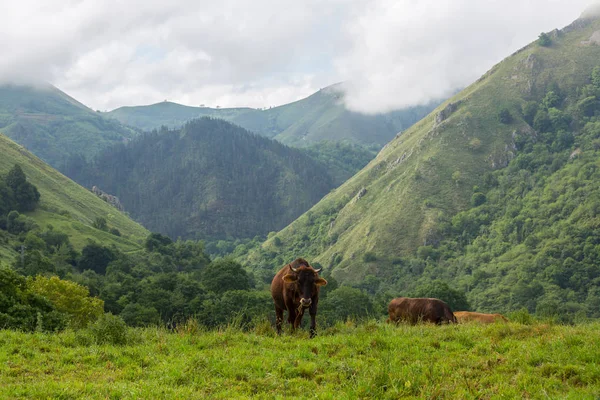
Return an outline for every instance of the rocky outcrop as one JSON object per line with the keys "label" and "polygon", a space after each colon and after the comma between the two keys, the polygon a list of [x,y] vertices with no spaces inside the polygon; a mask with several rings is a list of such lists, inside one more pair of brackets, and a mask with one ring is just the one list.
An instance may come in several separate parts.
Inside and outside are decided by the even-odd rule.
{"label": "rocky outcrop", "polygon": [[450,103],[441,111],[436,114],[435,118],[434,127],[435,127],[440,124],[445,120],[453,113],[457,110],[459,106],[463,101],[461,100],[454,103]]}
{"label": "rocky outcrop", "polygon": [[587,41],[582,41],[581,44],[584,45],[591,45],[593,44],[600,45],[600,31],[595,31]]}
{"label": "rocky outcrop", "polygon": [[93,186],[91,190],[91,191],[106,202],[119,210],[124,212],[125,210],[118,197],[104,192],[96,186]]}
{"label": "rocky outcrop", "polygon": [[353,201],[355,203],[363,197],[367,193],[367,189],[363,187],[364,188],[361,188],[355,197]]}

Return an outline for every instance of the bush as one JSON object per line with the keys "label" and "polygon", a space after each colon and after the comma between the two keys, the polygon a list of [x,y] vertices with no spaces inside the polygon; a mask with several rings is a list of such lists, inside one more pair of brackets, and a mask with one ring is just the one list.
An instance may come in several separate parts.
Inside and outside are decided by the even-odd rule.
{"label": "bush", "polygon": [[450,288],[446,282],[440,280],[436,280],[426,284],[422,284],[416,288],[411,297],[430,297],[439,299],[447,303],[453,311],[457,311],[470,310],[470,306],[464,293],[455,289]]}
{"label": "bush", "polygon": [[90,331],[94,339],[97,344],[102,344],[123,345],[127,343],[128,335],[128,329],[125,322],[121,317],[113,315],[110,313],[106,313],[100,317],[97,321],[90,326]]}
{"label": "bush", "polygon": [[548,34],[542,32],[539,36],[538,40],[538,44],[541,46],[546,47],[550,46],[552,43],[552,41]]}
{"label": "bush", "polygon": [[508,319],[513,322],[516,322],[521,324],[530,325],[533,323],[533,318],[529,312],[528,312],[527,308],[523,307],[521,309],[508,314]]}
{"label": "bush", "polygon": [[509,110],[505,108],[499,112],[499,113],[498,117],[500,122],[504,124],[510,124],[512,121],[512,116]]}
{"label": "bush", "polygon": [[83,328],[103,314],[104,302],[97,298],[90,297],[88,288],[71,281],[62,280],[55,276],[49,278],[39,275],[37,277],[28,279],[27,285],[30,291],[46,298],[50,300],[58,312],[69,315],[69,321],[72,328]]}
{"label": "bush", "polygon": [[92,224],[94,228],[104,231],[107,231],[108,228],[107,221],[105,218],[101,217],[97,217]]}
{"label": "bush", "polygon": [[362,257],[364,262],[373,262],[377,260],[377,258],[374,252],[365,252]]}

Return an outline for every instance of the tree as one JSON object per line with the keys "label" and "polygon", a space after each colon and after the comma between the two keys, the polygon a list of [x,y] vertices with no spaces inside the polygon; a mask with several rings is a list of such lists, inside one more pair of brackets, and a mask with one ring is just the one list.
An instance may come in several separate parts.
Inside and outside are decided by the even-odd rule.
{"label": "tree", "polygon": [[164,254],[169,252],[167,248],[174,243],[168,236],[163,235],[159,233],[151,233],[147,238],[145,242],[145,248],[150,252],[155,252],[153,251],[159,252]]}
{"label": "tree", "polygon": [[458,185],[460,182],[462,178],[462,175],[460,171],[454,171],[452,175],[452,180]]}
{"label": "tree", "polygon": [[15,164],[6,177],[6,184],[12,189],[17,206],[17,210],[21,212],[34,210],[40,198],[40,194],[36,187],[27,181],[24,172],[18,164]]}
{"label": "tree", "polygon": [[554,108],[558,106],[561,100],[559,95],[558,92],[554,91],[548,91],[546,95],[542,101],[542,104],[546,110],[547,109]]}
{"label": "tree", "polygon": [[55,276],[49,278],[39,275],[34,278],[29,278],[28,283],[28,287],[31,292],[38,294],[50,300],[56,309],[56,310],[69,316],[69,323],[72,328],[83,328],[103,314],[104,310],[104,302],[98,298],[90,297],[88,289],[74,282],[62,280]]}
{"label": "tree", "polygon": [[207,290],[219,294],[223,293],[230,290],[246,290],[250,289],[250,281],[247,273],[240,264],[230,259],[222,259],[214,261],[203,270],[201,276],[201,282]]}
{"label": "tree", "polygon": [[486,202],[486,195],[480,192],[477,192],[473,194],[471,198],[471,202],[472,206],[476,207]]}
{"label": "tree", "polygon": [[446,282],[440,280],[436,280],[419,286],[413,291],[413,297],[428,297],[437,298],[447,303],[453,311],[458,311],[469,310],[470,306],[466,298],[466,296],[463,292],[450,288]]}
{"label": "tree", "polygon": [[320,313],[323,315],[323,319],[330,323],[337,321],[344,321],[348,319],[361,319],[373,314],[373,305],[370,296],[362,290],[346,286],[342,286],[328,293],[327,300],[323,305],[319,304]]}
{"label": "tree", "polygon": [[552,129],[552,124],[549,117],[547,112],[544,110],[538,110],[534,118],[533,124],[533,128],[537,131],[541,133],[548,132]]}
{"label": "tree", "polygon": [[591,77],[592,83],[592,84],[598,88],[600,88],[600,66],[597,66],[593,69]]}
{"label": "tree", "polygon": [[522,112],[523,118],[531,127],[533,124],[534,118],[538,110],[538,105],[536,102],[531,101],[524,103],[522,106]]}
{"label": "tree", "polygon": [[66,324],[66,315],[58,312],[50,301],[46,298],[38,294],[29,291],[26,279],[18,274],[10,268],[0,266],[0,327],[3,329],[16,329],[26,331],[32,331],[36,330],[47,331],[52,331],[63,329]]}
{"label": "tree", "polygon": [[549,35],[543,32],[539,34],[538,43],[541,46],[546,47],[550,46],[552,43],[552,41]]}
{"label": "tree", "polygon": [[95,243],[90,243],[83,248],[81,256],[78,261],[77,266],[80,271],[84,271],[88,269],[92,270],[99,274],[105,275],[107,265],[117,257],[112,250],[108,248]]}
{"label": "tree", "polygon": [[512,116],[510,112],[507,108],[504,108],[499,112],[498,117],[499,121],[504,124],[510,124],[512,121]]}
{"label": "tree", "polygon": [[103,217],[96,217],[96,218],[93,223],[93,227],[100,230],[105,231],[109,228],[108,227],[107,220]]}

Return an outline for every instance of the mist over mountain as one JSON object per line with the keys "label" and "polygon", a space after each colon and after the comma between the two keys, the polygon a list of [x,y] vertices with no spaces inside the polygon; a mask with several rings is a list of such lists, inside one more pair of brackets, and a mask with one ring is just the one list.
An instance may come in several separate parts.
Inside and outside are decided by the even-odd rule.
{"label": "mist over mountain", "polygon": [[364,145],[383,146],[398,133],[406,129],[431,111],[441,101],[434,101],[422,106],[409,107],[382,114],[368,115],[348,110],[344,104],[344,84],[337,84],[322,89],[306,98],[292,103],[268,109],[191,107],[169,102],[164,102],[146,106],[122,107],[105,114],[125,124],[144,130],[159,129],[162,125],[169,127],[179,127],[189,120],[205,116],[224,119],[261,135],[274,139],[291,146],[302,147],[325,140],[336,141],[348,141]]}
{"label": "mist over mountain", "polygon": [[105,118],[50,84],[25,85],[0,84],[0,132],[22,145],[55,168],[60,168],[70,155],[79,154],[90,157],[109,145],[128,140],[137,134],[133,129],[125,127],[119,123]]}

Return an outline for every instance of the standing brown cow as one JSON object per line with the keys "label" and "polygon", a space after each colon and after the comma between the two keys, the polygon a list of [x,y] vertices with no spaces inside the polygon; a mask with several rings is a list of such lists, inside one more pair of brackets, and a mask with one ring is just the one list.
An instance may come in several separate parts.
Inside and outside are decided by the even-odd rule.
{"label": "standing brown cow", "polygon": [[388,310],[389,315],[388,322],[400,322],[404,321],[413,324],[420,322],[432,322],[436,324],[449,323],[457,323],[457,320],[449,306],[444,302],[438,299],[432,298],[412,298],[400,297],[394,299],[389,303]]}
{"label": "standing brown cow", "polygon": [[500,314],[489,314],[474,312],[464,311],[454,312],[454,314],[460,323],[475,321],[482,323],[507,322],[509,322],[507,318]]}
{"label": "standing brown cow", "polygon": [[316,317],[320,286],[328,284],[326,280],[317,276],[321,269],[315,270],[305,259],[299,258],[283,267],[274,277],[271,286],[271,293],[275,304],[277,333],[281,334],[284,310],[288,310],[288,322],[292,325],[294,330],[300,326],[304,312],[308,307],[311,318],[310,333],[311,338],[316,335]]}

